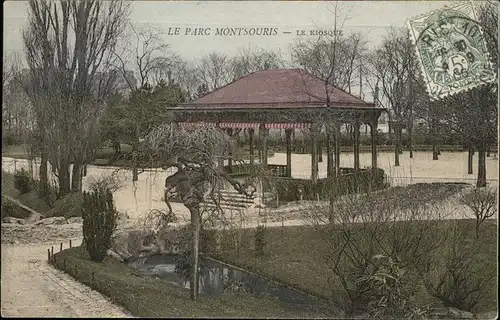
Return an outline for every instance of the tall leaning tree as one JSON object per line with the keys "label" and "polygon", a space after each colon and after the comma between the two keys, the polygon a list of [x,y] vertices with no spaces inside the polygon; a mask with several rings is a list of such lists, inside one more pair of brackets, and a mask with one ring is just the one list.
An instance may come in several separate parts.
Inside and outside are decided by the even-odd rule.
{"label": "tall leaning tree", "polygon": [[214,203],[219,215],[224,215],[224,211],[220,204],[222,183],[227,182],[239,193],[253,199],[256,190],[255,185],[255,177],[251,177],[242,184],[231,177],[217,164],[220,157],[233,147],[234,140],[221,130],[217,128],[186,128],[177,126],[173,124],[165,124],[155,127],[146,137],[142,149],[145,155],[160,162],[164,169],[177,168],[176,172],[167,177],[165,183],[165,201],[172,214],[173,212],[168,200],[168,192],[176,191],[185,207],[190,210],[191,220],[191,233],[190,294],[192,300],[196,300],[198,295],[199,273],[199,263],[198,259],[202,213],[200,206],[205,199]]}
{"label": "tall leaning tree", "polygon": [[81,181],[83,169],[97,145],[97,137],[98,121],[104,105],[113,87],[115,78],[110,71],[112,53],[128,17],[129,3],[121,1],[102,1],[92,0],[86,1],[66,0],[55,2],[39,0],[30,0],[28,23],[23,32],[23,38],[26,60],[29,68],[25,87],[34,108],[39,134],[39,142],[42,148],[41,157],[40,179],[43,184],[47,182],[47,163],[50,162],[52,170],[57,178],[59,187],[59,197],[63,197],[71,191],[80,192],[82,187]]}

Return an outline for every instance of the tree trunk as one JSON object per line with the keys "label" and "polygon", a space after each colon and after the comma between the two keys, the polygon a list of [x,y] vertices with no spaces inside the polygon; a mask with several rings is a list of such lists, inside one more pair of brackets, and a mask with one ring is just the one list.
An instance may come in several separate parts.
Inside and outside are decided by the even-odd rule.
{"label": "tree trunk", "polygon": [[[413,158],[413,145],[412,141],[413,133],[413,118],[414,117],[410,116],[410,120],[408,126],[408,139],[409,157],[412,158]],[[412,114],[412,109],[410,109],[410,114]]]}
{"label": "tree trunk", "polygon": [[323,162],[322,145],[322,141],[321,136],[318,141],[318,162]]}
{"label": "tree trunk", "polygon": [[262,164],[262,138],[263,140],[262,133],[262,129],[259,128],[257,138],[255,142],[256,142],[257,151],[258,154],[259,164]]}
{"label": "tree trunk", "polygon": [[334,223],[334,218],[335,202],[335,198],[333,195],[329,197],[329,223],[332,224]]}
{"label": "tree trunk", "polygon": [[199,283],[197,281],[199,278],[198,272],[199,274],[199,241],[200,229],[199,210],[199,206],[192,206],[189,208],[191,215],[192,243],[191,254],[192,252],[191,263],[190,286],[190,294],[191,300],[197,300]]}
{"label": "tree trunk", "polygon": [[474,151],[473,147],[469,147],[468,150],[468,174],[473,174],[473,159]]}
{"label": "tree trunk", "polygon": [[[395,166],[400,166],[400,163],[399,159],[400,151],[399,152],[400,145],[399,138],[400,136],[398,131],[396,134],[395,151]],[[399,129],[398,130],[399,132]]]}
{"label": "tree trunk", "polygon": [[250,129],[248,129],[248,133],[249,151],[250,163],[253,164],[254,164],[254,129],[252,128]]}
{"label": "tree trunk", "polygon": [[48,153],[43,151],[42,150],[41,157],[41,161],[39,171],[39,195],[47,204],[49,203],[48,184]]}
{"label": "tree trunk", "polygon": [[75,161],[73,165],[72,171],[71,184],[71,191],[77,193],[81,192],[81,184],[83,172],[83,168],[80,161]]}
{"label": "tree trunk", "polygon": [[286,162],[287,166],[286,171],[286,176],[290,178],[291,178],[291,151],[292,153],[291,144],[291,137],[293,129],[285,129],[285,133],[286,155]]}
{"label": "tree trunk", "polygon": [[436,141],[436,145],[437,153],[438,156],[441,155],[441,150],[440,148],[441,144],[439,122],[436,122],[434,133]]}
{"label": "tree trunk", "polygon": [[71,187],[70,178],[70,170],[69,159],[59,159],[61,160],[59,165],[60,165],[58,172],[59,178],[58,177],[59,187],[59,198],[63,198],[65,196],[70,193],[70,185]]}
{"label": "tree trunk", "polygon": [[432,160],[438,160],[438,155],[439,155],[436,144],[433,143],[432,148],[433,156]]}
{"label": "tree trunk", "polygon": [[388,125],[389,145],[392,145],[393,143],[393,135],[392,131],[393,127],[392,121],[392,117],[389,111],[388,113]]}
{"label": "tree trunk", "polygon": [[327,162],[327,177],[330,177],[334,175],[334,147],[332,146],[333,138],[333,134],[331,129],[327,128],[326,141]]}
{"label": "tree trunk", "polygon": [[132,180],[133,182],[138,181],[138,161],[137,156],[139,143],[138,138],[132,143],[132,173],[133,175]]}
{"label": "tree trunk", "polygon": [[132,169],[133,177],[132,182],[138,181],[138,162],[137,155],[139,147],[139,127],[138,122],[135,127],[135,133],[134,140],[132,144]]}
{"label": "tree trunk", "polygon": [[[231,173],[232,167],[232,150],[229,150],[228,165],[228,167]],[[234,137],[233,133],[233,129],[232,128],[228,128],[227,130],[227,134],[232,138]]]}
{"label": "tree trunk", "polygon": [[11,132],[12,128],[12,118],[11,111],[9,108],[7,117],[8,119],[8,129],[9,133]]}
{"label": "tree trunk", "polygon": [[399,129],[398,131],[398,135],[397,139],[399,147],[398,150],[399,150],[399,154],[402,154],[403,153],[402,136],[402,129]]}
{"label": "tree trunk", "polygon": [[432,119],[431,122],[431,136],[433,155],[433,160],[438,160],[438,156],[439,154],[437,148],[436,126],[436,123],[434,119]]}
{"label": "tree trunk", "polygon": [[486,185],[486,159],[485,154],[486,156],[486,151],[485,149],[481,147],[478,151],[478,171],[477,182],[476,186],[479,187],[485,187]]}
{"label": "tree trunk", "polygon": [[112,142],[115,153],[115,158],[118,158],[120,156],[121,152],[121,146],[118,140],[113,139],[113,142]]}
{"label": "tree trunk", "polygon": [[137,157],[135,153],[136,152],[133,152],[132,161],[132,171],[133,175],[132,180],[133,182],[138,181],[138,174],[137,161]]}

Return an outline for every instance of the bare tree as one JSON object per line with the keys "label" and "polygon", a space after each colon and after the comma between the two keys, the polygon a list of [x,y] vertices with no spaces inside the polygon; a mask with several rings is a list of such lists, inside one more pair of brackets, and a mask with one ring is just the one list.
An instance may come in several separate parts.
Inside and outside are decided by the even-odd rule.
{"label": "bare tree", "polygon": [[389,117],[390,127],[396,132],[395,157],[395,166],[399,166],[399,155],[402,150],[402,130],[413,107],[415,95],[415,77],[417,70],[417,64],[414,50],[409,37],[408,32],[400,33],[395,30],[391,30],[381,46],[375,51],[371,57],[371,64],[381,89],[379,99],[380,104],[389,110]]}
{"label": "bare tree", "polygon": [[242,77],[254,72],[262,70],[274,69],[279,67],[281,63],[279,56],[276,52],[270,51],[260,50],[252,47],[248,47],[243,49],[234,57],[230,61],[230,66],[232,79],[235,80]]}
{"label": "bare tree", "polygon": [[[126,141],[129,142],[132,148],[132,165],[133,181],[138,181],[138,161],[139,141],[147,130],[150,124],[151,114],[147,111],[154,103],[152,94],[154,85],[159,84],[161,80],[165,80],[171,77],[171,69],[177,58],[169,49],[169,45],[164,42],[161,37],[162,32],[150,26],[143,28],[136,28],[131,23],[129,24],[130,36],[117,49],[114,53],[116,59],[114,65],[122,77],[126,82],[130,91],[129,96],[122,102],[126,105],[122,109],[125,114],[116,121],[126,122],[127,130],[122,131],[127,133]],[[164,121],[168,123],[168,119],[163,118]]]}
{"label": "bare tree", "polygon": [[[102,2],[96,0],[83,2],[74,1],[50,2],[31,0],[29,4],[29,22],[23,33],[24,46],[30,73],[26,88],[34,107],[41,138],[42,156],[41,180],[46,182],[46,161],[50,161],[53,173],[57,176],[59,184],[59,196],[64,196],[72,190],[81,191],[82,169],[96,145],[96,136],[98,121],[103,105],[113,86],[114,77],[109,72],[111,56],[118,37],[123,29],[129,6],[127,2],[116,1]],[[72,182],[70,178],[70,165],[73,161]]]}
{"label": "bare tree", "polygon": [[[126,82],[131,92],[147,85],[154,85],[161,79],[167,79],[170,70],[178,58],[170,50],[168,44],[163,41],[162,36],[163,32],[152,26],[136,27],[130,22],[128,26],[129,33],[125,40],[122,41],[113,53],[115,58],[114,66],[119,72]],[[131,75],[129,71],[133,71],[133,78]]]}
{"label": "bare tree", "polygon": [[166,189],[165,200],[168,206],[168,192],[175,189],[178,193],[182,202],[189,210],[191,214],[191,229],[192,233],[190,287],[191,297],[194,301],[198,294],[198,270],[199,266],[198,259],[201,215],[200,204],[208,196],[216,205],[220,212],[224,212],[220,207],[220,192],[221,184],[225,181],[229,182],[235,190],[252,198],[256,190],[252,183],[252,178],[243,184],[234,180],[219,167],[217,167],[218,158],[224,155],[232,146],[233,142],[230,137],[220,130],[215,128],[182,128],[164,125],[154,129],[146,138],[144,152],[159,160],[165,169],[175,167],[178,171],[166,178]]}
{"label": "bare tree", "polygon": [[206,90],[209,92],[215,90],[228,83],[232,80],[230,72],[230,60],[225,54],[213,52],[201,58],[197,65],[198,76],[202,84],[206,86]]}
{"label": "bare tree", "polygon": [[188,100],[196,98],[198,90],[201,84],[201,81],[198,76],[198,71],[196,67],[184,60],[180,59],[172,66],[172,76],[175,80],[185,92]]}
{"label": "bare tree", "polygon": [[359,33],[354,33],[347,36],[342,36],[342,25],[335,27],[333,38],[321,37],[315,40],[304,41],[300,41],[294,44],[291,49],[293,63],[300,66],[310,73],[323,80],[327,81],[340,89],[351,93],[356,81],[355,76],[356,68],[358,70],[362,55],[364,44]]}
{"label": "bare tree", "polygon": [[487,219],[492,217],[496,215],[498,210],[497,196],[497,192],[495,189],[488,187],[484,188],[474,188],[472,191],[461,194],[460,202],[468,207],[473,213],[476,220],[476,236],[478,239],[480,234],[479,229],[482,223]]}
{"label": "bare tree", "polygon": [[22,76],[20,57],[16,54],[6,56],[4,63],[3,76],[2,80],[3,84],[2,115],[3,128],[18,140],[18,143],[25,141],[25,134],[29,132],[33,124],[33,117],[31,113],[30,102],[28,97],[24,91],[22,83],[19,81]]}

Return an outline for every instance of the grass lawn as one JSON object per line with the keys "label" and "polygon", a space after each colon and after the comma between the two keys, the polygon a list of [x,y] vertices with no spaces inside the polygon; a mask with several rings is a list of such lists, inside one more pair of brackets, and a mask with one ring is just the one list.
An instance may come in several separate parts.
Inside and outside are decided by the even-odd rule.
{"label": "grass lawn", "polygon": [[46,203],[39,199],[37,194],[35,190],[22,194],[14,187],[14,175],[4,171],[2,171],[2,177],[1,175],[2,185],[2,193],[12,197],[18,200],[25,205],[43,214],[46,214],[50,208]]}
{"label": "grass lawn", "polygon": [[200,296],[197,302],[190,301],[189,290],[171,285],[151,278],[141,277],[130,267],[112,258],[108,257],[101,263],[92,262],[83,247],[68,249],[54,255],[53,264],[59,269],[63,270],[81,282],[109,297],[116,303],[123,306],[136,316],[145,317],[217,317],[250,318],[322,318],[326,316],[318,313],[290,311],[277,302],[271,299],[250,294],[236,293],[229,293],[213,299]]}
{"label": "grass lawn", "polygon": [[[255,229],[243,229],[239,255],[235,248],[234,241],[225,233],[222,238],[221,245],[221,252],[212,256],[229,263],[244,268],[310,293],[328,299],[332,291],[340,288],[330,288],[327,279],[328,270],[322,260],[321,252],[328,250],[319,232],[309,226],[301,226],[297,227],[286,227],[266,228],[266,253],[264,257],[255,257],[254,244]],[[497,225],[495,221],[489,221],[482,226],[482,235],[477,244],[473,259],[475,274],[482,275],[491,272],[496,275],[497,265]],[[472,311],[478,313],[491,311],[497,309],[497,283],[498,277],[494,276],[481,294],[482,298]],[[474,230],[475,220],[459,220],[459,226],[465,230]],[[426,294],[419,298],[424,303],[437,301]],[[475,239],[473,231],[469,235]],[[441,221],[435,223],[445,223]]]}

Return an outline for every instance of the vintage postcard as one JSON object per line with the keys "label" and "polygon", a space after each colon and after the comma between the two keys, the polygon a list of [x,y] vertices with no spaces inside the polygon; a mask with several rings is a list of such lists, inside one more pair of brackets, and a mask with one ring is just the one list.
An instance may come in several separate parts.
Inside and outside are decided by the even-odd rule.
{"label": "vintage postcard", "polygon": [[370,319],[496,319],[498,312],[498,1],[204,1],[30,0],[4,2],[2,131],[1,312],[3,317],[285,318]]}

